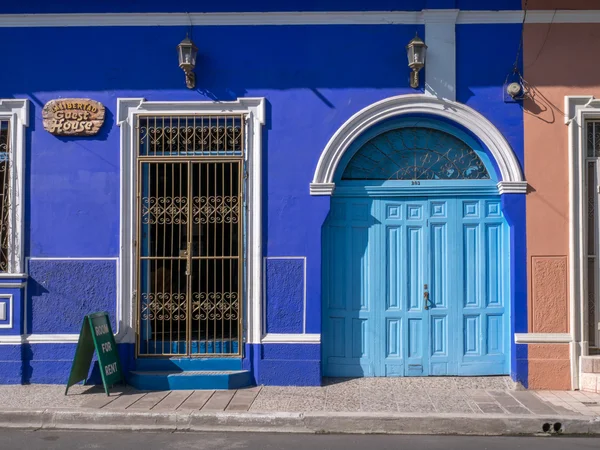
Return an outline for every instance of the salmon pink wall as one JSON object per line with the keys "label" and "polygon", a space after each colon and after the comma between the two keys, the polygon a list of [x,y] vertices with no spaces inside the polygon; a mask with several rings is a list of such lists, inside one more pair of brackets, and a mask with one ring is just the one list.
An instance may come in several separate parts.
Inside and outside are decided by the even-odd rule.
{"label": "salmon pink wall", "polygon": [[[593,56],[600,46],[600,24],[526,24],[524,32],[523,75],[530,88],[530,98],[524,102],[525,174],[531,189],[527,196],[527,223],[529,302],[529,332],[542,333],[569,333],[568,263],[569,243],[569,204],[568,139],[563,110],[564,97],[568,95],[593,95],[600,98],[600,61]],[[565,389],[570,385],[568,346],[547,344],[540,353],[540,346],[529,345],[529,388]],[[529,4],[531,9],[543,4],[545,9],[566,6],[564,1],[536,1]],[[582,8],[598,7],[597,2],[579,1],[569,3],[571,10],[576,4]]]}

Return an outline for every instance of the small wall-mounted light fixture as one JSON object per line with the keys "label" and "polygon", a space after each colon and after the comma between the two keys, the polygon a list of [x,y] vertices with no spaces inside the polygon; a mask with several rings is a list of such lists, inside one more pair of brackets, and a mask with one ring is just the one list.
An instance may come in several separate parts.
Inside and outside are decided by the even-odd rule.
{"label": "small wall-mounted light fixture", "polygon": [[185,72],[186,82],[187,88],[192,89],[195,87],[195,74],[193,71],[195,67],[198,48],[194,44],[187,35],[186,37],[177,47],[180,68]]}
{"label": "small wall-mounted light fixture", "polygon": [[417,34],[416,34],[406,47],[408,60],[408,64],[412,71],[410,78],[410,86],[413,88],[419,88],[419,72],[425,65],[426,53],[427,47],[423,40],[419,38]]}
{"label": "small wall-mounted light fixture", "polygon": [[521,95],[523,91],[522,86],[519,82],[513,82],[509,84],[508,85],[506,89],[507,94],[514,99],[516,99],[521,96]]}

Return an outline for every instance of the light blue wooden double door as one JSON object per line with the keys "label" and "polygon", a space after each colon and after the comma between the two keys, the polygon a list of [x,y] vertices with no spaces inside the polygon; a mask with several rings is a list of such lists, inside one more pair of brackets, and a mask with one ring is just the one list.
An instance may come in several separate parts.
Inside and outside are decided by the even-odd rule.
{"label": "light blue wooden double door", "polygon": [[323,375],[335,377],[380,376],[476,375],[507,374],[509,365],[508,244],[508,228],[502,215],[499,196],[488,197],[390,198],[370,198],[334,197],[324,232],[323,261],[324,291],[323,302]]}

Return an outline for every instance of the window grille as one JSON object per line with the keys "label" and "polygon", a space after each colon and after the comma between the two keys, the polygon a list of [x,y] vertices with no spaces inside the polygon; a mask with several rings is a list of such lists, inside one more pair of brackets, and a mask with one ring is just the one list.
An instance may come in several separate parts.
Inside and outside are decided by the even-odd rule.
{"label": "window grille", "polygon": [[388,131],[375,137],[366,143],[351,159],[341,178],[345,180],[442,180],[465,179],[490,179],[489,174],[484,164],[475,151],[464,142],[451,134],[436,129],[417,127],[407,127]]}
{"label": "window grille", "polygon": [[588,342],[590,347],[598,347],[598,331],[597,327],[598,321],[598,265],[597,261],[598,253],[598,219],[597,215],[598,205],[598,159],[600,155],[600,121],[591,121],[586,124],[587,141],[586,150],[585,189],[587,213],[586,218],[587,281],[587,314]]}
{"label": "window grille", "polygon": [[9,235],[10,231],[9,223],[10,211],[10,123],[8,119],[0,119],[0,272],[8,272],[10,248],[9,249],[10,237]]}

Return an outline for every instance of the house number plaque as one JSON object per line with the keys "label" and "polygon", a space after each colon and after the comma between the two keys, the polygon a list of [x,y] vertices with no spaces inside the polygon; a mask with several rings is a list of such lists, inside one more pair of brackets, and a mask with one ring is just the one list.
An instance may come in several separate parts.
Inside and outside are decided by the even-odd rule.
{"label": "house number plaque", "polygon": [[60,136],[91,136],[97,134],[105,120],[105,109],[103,105],[96,101],[88,99],[80,99],[68,98],[49,101],[44,107],[42,113],[44,128],[52,134]]}

